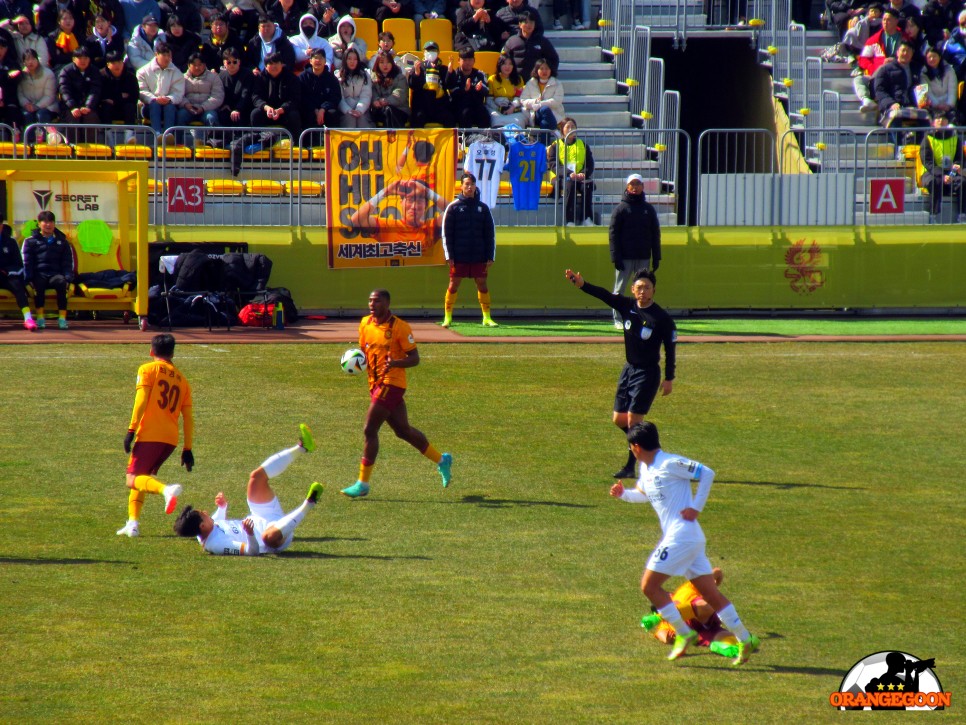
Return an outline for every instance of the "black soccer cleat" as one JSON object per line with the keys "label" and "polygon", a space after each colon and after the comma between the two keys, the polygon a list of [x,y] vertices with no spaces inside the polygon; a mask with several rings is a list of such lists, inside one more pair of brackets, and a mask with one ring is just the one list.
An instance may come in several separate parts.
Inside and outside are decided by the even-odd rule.
{"label": "black soccer cleat", "polygon": [[636,472],[634,467],[629,467],[625,466],[624,468],[617,472],[613,474],[613,478],[618,479],[632,479],[636,478]]}

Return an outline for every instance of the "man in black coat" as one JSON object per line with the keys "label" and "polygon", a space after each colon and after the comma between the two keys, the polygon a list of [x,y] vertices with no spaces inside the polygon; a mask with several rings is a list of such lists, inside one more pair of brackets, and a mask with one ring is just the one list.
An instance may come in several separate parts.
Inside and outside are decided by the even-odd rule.
{"label": "man in black coat", "polygon": [[252,108],[252,91],[254,83],[254,77],[249,69],[242,67],[240,51],[229,47],[224,50],[222,62],[223,67],[219,73],[219,77],[225,87],[225,95],[222,107],[218,109],[219,125],[229,127],[250,127]]}
{"label": "man in black coat", "polygon": [[23,116],[18,97],[17,88],[19,84],[19,78],[22,72],[18,65],[14,63],[15,53],[13,44],[0,35],[0,122],[12,126],[23,127]]}
{"label": "man in black coat", "polygon": [[291,43],[280,28],[266,15],[259,18],[258,31],[248,40],[244,60],[245,65],[257,75],[265,70],[268,56],[279,54],[283,63],[290,71],[295,68],[297,59],[295,50]]}
{"label": "man in black coat", "polygon": [[106,67],[100,71],[101,91],[99,113],[102,123],[111,124],[117,122],[128,126],[137,124],[136,112],[139,95],[139,85],[134,71],[125,64],[123,54],[112,51],[106,56]]}
{"label": "man in black coat", "polygon": [[[101,93],[101,77],[91,63],[90,55],[86,47],[82,46],[74,51],[72,64],[61,70],[58,80],[65,122],[72,124],[100,124],[98,112]],[[96,132],[85,134],[81,131],[74,130],[71,134],[71,141],[96,142]]]}
{"label": "man in black coat", "polygon": [[445,295],[443,328],[448,328],[452,322],[452,314],[460,284],[463,278],[472,277],[475,281],[483,317],[483,327],[498,327],[497,323],[492,319],[490,311],[491,303],[487,283],[488,271],[495,259],[495,224],[489,207],[478,198],[475,175],[465,171],[461,178],[461,194],[447,206],[443,216],[442,241],[446,258],[449,264],[450,281]]}
{"label": "man in black coat", "polygon": [[503,41],[507,40],[514,35],[518,34],[520,25],[520,15],[526,11],[533,15],[535,25],[534,34],[542,37],[544,33],[544,27],[537,9],[529,4],[528,0],[507,0],[507,5],[497,10],[495,14],[497,19],[504,24],[502,35]]}
{"label": "man in black coat", "polygon": [[342,97],[340,83],[327,65],[325,51],[319,47],[309,53],[309,68],[305,69],[299,77],[299,82],[301,93],[301,107],[303,124],[307,127],[338,127],[340,120],[339,104]]}
{"label": "man in black coat", "polygon": [[[623,295],[628,281],[644,270],[657,271],[661,258],[660,224],[655,208],[645,200],[643,178],[638,174],[631,174],[627,179],[623,198],[613,210],[609,229],[610,258],[616,269],[616,275],[613,294]],[[622,319],[615,310],[614,319],[615,327],[623,328]]]}
{"label": "man in black coat", "polygon": [[69,328],[66,318],[68,290],[74,275],[74,256],[72,247],[64,234],[55,227],[55,215],[47,209],[39,213],[37,218],[39,226],[30,237],[23,242],[23,257],[26,281],[33,286],[35,293],[35,307],[37,311],[37,327],[45,328],[44,307],[47,289],[55,289],[59,314],[59,328],[65,330]]}
{"label": "man in black coat", "polygon": [[126,50],[126,45],[120,32],[102,15],[98,15],[94,20],[94,31],[84,39],[84,45],[87,49],[94,67],[99,70],[106,67],[106,58],[110,53],[119,54],[123,60]]}
{"label": "man in black coat", "polygon": [[301,99],[300,87],[297,76],[283,63],[282,53],[274,53],[266,58],[265,71],[255,78],[253,90],[253,102],[254,108],[251,114],[251,124],[256,127],[273,126],[283,126],[291,133],[293,145],[297,144],[302,128],[300,111]]}
{"label": "man in black coat", "polygon": [[536,32],[536,12],[526,11],[520,14],[520,26],[518,34],[508,39],[504,47],[504,53],[512,57],[521,76],[525,79],[530,79],[537,60],[544,58],[550,67],[553,76],[557,76],[559,65],[559,56],[554,47],[546,37]]}
{"label": "man in black coat", "polygon": [[[878,69],[872,79],[874,94],[880,113],[880,121],[886,128],[900,124],[895,122],[896,115],[904,108],[917,109],[917,103],[913,91],[918,82],[918,77],[911,64],[915,48],[909,43],[903,40],[897,48],[895,62],[887,62]],[[911,125],[920,125],[916,119],[907,119]]]}

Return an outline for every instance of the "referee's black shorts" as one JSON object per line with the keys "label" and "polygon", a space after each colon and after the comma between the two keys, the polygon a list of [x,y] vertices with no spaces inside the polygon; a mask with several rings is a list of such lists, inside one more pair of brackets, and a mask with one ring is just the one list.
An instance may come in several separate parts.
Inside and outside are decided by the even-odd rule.
{"label": "referee's black shorts", "polygon": [[622,413],[647,414],[655,397],[661,381],[661,373],[659,365],[649,368],[641,368],[625,363],[620,375],[614,405],[614,412]]}

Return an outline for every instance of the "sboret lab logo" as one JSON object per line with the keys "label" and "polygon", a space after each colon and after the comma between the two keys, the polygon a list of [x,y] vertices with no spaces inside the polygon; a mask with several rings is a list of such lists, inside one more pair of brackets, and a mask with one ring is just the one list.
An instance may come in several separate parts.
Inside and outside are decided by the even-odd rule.
{"label": "sboret lab logo", "polygon": [[934,658],[923,660],[913,655],[899,651],[882,651],[867,656],[854,664],[843,679],[838,691],[829,696],[829,704],[841,710],[940,710],[950,706],[951,693],[944,691],[933,670],[935,666]]}

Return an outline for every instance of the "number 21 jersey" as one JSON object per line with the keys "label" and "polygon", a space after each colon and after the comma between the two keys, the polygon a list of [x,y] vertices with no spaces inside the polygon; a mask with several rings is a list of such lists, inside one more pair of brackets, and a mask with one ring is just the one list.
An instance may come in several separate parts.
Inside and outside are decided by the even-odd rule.
{"label": "number 21 jersey", "polygon": [[537,142],[529,144],[516,141],[510,145],[508,166],[515,210],[538,210],[542,180],[547,169],[546,148],[543,144]]}

